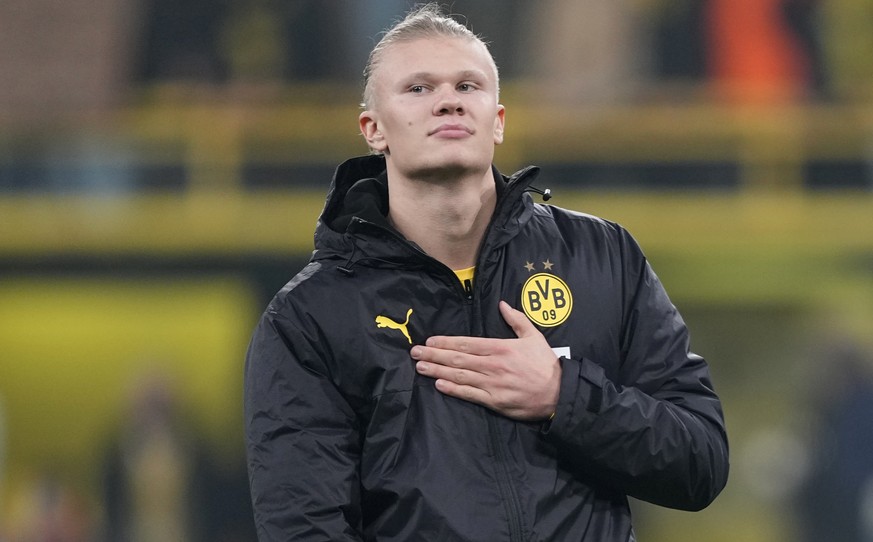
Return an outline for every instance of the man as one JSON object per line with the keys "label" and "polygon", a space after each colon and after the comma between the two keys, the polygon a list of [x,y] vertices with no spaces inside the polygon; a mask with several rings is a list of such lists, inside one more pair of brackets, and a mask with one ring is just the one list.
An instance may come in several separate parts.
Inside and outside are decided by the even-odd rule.
{"label": "man", "polygon": [[728,471],[727,445],[721,408],[703,359],[689,352],[687,330],[631,236],[617,225],[594,217],[534,203],[528,193],[536,167],[505,177],[491,166],[495,145],[503,141],[504,109],[498,102],[498,72],[486,46],[466,28],[430,5],[418,8],[385,34],[370,56],[360,129],[375,155],[352,159],[338,167],[318,224],[312,261],[273,299],[255,331],[247,357],[245,381],[245,420],[251,487],[259,540],[468,540],[472,541],[549,540],[633,541],[628,496],[690,511],[707,506],[725,485]]}

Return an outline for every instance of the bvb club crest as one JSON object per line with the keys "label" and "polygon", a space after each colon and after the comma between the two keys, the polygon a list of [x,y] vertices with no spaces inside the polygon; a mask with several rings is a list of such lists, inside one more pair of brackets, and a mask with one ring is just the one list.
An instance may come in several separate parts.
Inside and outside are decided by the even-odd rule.
{"label": "bvb club crest", "polygon": [[572,310],[573,302],[572,295],[568,286],[561,278],[549,273],[538,273],[529,277],[522,287],[521,304],[526,315],[535,323],[544,327],[554,327],[564,322]]}

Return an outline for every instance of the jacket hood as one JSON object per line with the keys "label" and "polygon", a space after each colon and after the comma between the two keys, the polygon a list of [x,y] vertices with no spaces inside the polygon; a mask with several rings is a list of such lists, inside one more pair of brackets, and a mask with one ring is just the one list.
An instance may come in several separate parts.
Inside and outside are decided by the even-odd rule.
{"label": "jacket hood", "polygon": [[[337,167],[326,198],[326,203],[316,226],[314,259],[322,259],[333,256],[349,257],[347,252],[365,248],[368,258],[385,262],[398,260],[397,241],[406,242],[415,251],[417,247],[403,238],[388,222],[389,200],[388,182],[384,156],[370,155],[348,159]],[[533,208],[533,201],[525,192],[540,170],[532,165],[507,178],[492,166],[498,198],[494,216],[489,227],[489,233],[496,230],[508,234],[529,218]],[[371,244],[377,238],[390,242],[383,252]],[[361,245],[364,239],[368,240],[366,247]],[[359,259],[366,259],[362,252]]]}

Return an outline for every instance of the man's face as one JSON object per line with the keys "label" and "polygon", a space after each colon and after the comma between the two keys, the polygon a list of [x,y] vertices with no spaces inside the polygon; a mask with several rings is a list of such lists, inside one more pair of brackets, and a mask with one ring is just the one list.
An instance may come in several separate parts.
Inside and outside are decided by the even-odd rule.
{"label": "man's face", "polygon": [[493,159],[495,145],[503,142],[504,108],[497,101],[497,78],[489,53],[482,43],[458,38],[438,38],[396,43],[385,50],[373,74],[373,101],[360,117],[360,127],[371,148],[383,153],[391,166],[410,178],[451,173],[457,174],[488,170]]}

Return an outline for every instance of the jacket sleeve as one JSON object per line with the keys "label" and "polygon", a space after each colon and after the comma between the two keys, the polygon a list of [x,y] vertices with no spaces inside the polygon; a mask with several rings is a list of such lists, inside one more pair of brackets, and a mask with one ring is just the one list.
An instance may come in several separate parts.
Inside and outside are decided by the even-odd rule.
{"label": "jacket sleeve", "polygon": [[358,471],[359,446],[357,424],[354,412],[327,376],[325,366],[312,346],[316,341],[268,309],[255,330],[247,353],[244,384],[244,421],[249,478],[257,533],[260,542],[296,540],[307,541],[347,541],[360,540],[361,519]]}
{"label": "jacket sleeve", "polygon": [[625,264],[630,266],[625,278],[628,282],[624,312],[620,364],[612,380],[596,359],[562,359],[563,371],[559,402],[555,417],[545,430],[546,437],[556,446],[560,454],[578,469],[581,475],[633,497],[659,505],[686,510],[699,510],[709,505],[726,485],[729,467],[727,438],[720,401],[713,388],[705,359],[690,352],[688,331],[681,317],[633,240],[625,233]]}

